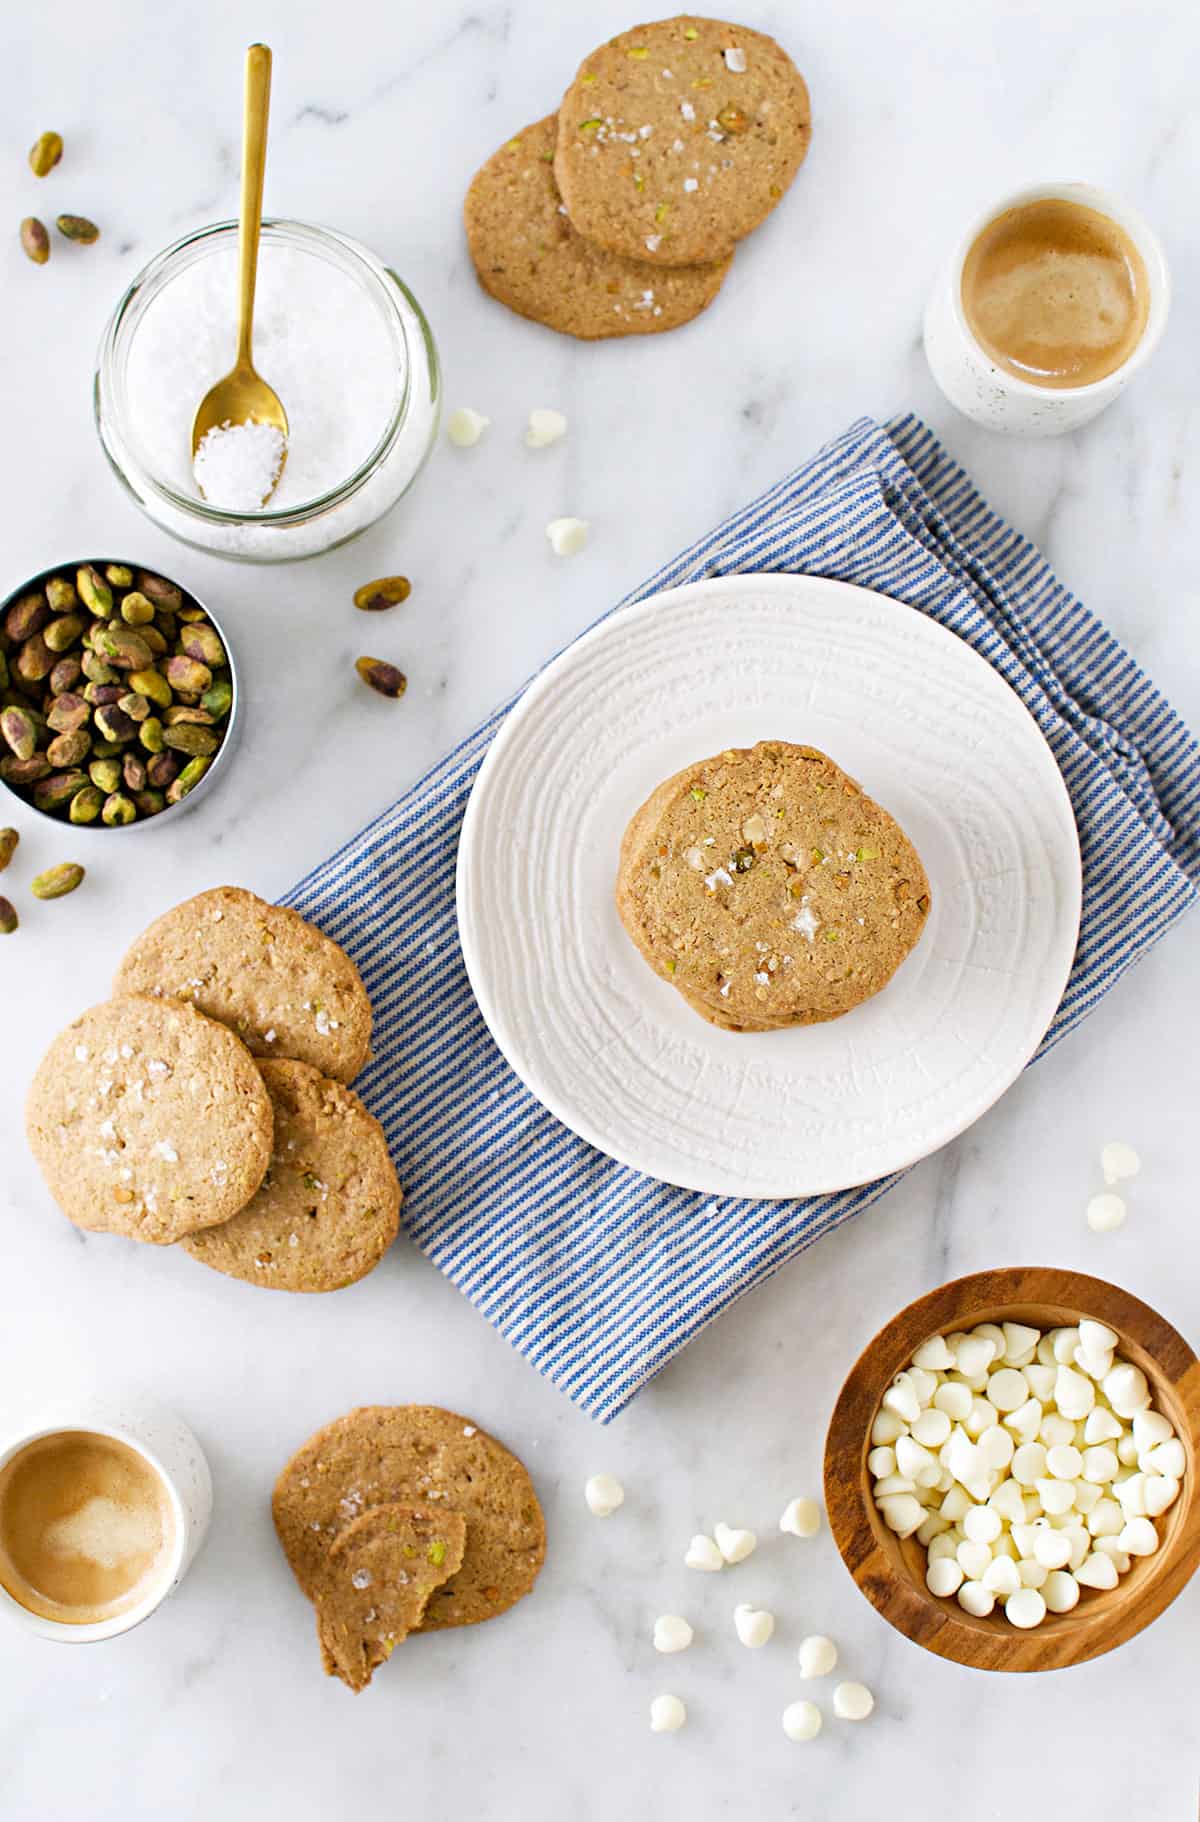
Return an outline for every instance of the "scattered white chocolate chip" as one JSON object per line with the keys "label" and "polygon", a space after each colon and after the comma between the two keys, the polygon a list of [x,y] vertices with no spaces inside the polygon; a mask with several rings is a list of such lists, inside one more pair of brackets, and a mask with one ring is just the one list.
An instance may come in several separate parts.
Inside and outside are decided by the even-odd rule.
{"label": "scattered white chocolate chip", "polygon": [[583,550],[587,542],[588,522],[574,517],[562,517],[550,521],[546,527],[546,535],[555,554],[559,556],[571,556]]}
{"label": "scattered white chocolate chip", "polygon": [[843,1682],[835,1688],[833,1696],[833,1707],[836,1716],[841,1719],[859,1721],[868,1718],[874,1707],[874,1699],[869,1689],[859,1682]]}
{"label": "scattered white chocolate chip", "polygon": [[524,440],[527,446],[534,449],[548,446],[560,440],[566,433],[568,425],[567,418],[559,411],[547,408],[536,408],[530,412]]}
{"label": "scattered white chocolate chip", "polygon": [[717,1545],[712,1538],[704,1534],[696,1534],[692,1539],[685,1554],[684,1565],[690,1569],[708,1573],[720,1571],[724,1566],[724,1559]]}
{"label": "scattered white chocolate chip", "polygon": [[584,1489],[586,1502],[593,1515],[602,1518],[608,1517],[623,1504],[625,1497],[624,1487],[611,1475],[602,1473],[589,1478]]}
{"label": "scattered white chocolate chip", "polygon": [[655,1650],[664,1654],[672,1654],[685,1650],[692,1644],[694,1636],[693,1628],[683,1617],[675,1615],[662,1615],[654,1621],[653,1642]]}
{"label": "scattered white chocolate chip", "polygon": [[1139,1173],[1141,1166],[1140,1156],[1133,1147],[1123,1142],[1109,1142],[1102,1147],[1100,1161],[1105,1183],[1110,1186],[1133,1178]]}
{"label": "scattered white chocolate chip", "polygon": [[755,1609],[748,1603],[739,1603],[734,1610],[734,1627],[740,1642],[748,1648],[757,1649],[765,1646],[773,1634],[775,1626],[775,1616],[768,1611]]}
{"label": "scattered white chocolate chip", "polygon": [[810,1680],[828,1675],[836,1666],[838,1659],[837,1647],[831,1639],[824,1635],[809,1635],[801,1643],[797,1654],[801,1679]]}
{"label": "scattered white chocolate chip", "polygon": [[1104,1233],[1115,1231],[1124,1223],[1127,1213],[1126,1204],[1121,1197],[1111,1192],[1105,1192],[1092,1197],[1087,1206],[1086,1216],[1088,1226],[1093,1232]]}
{"label": "scattered white chocolate chip", "polygon": [[811,1741],[820,1733],[823,1723],[821,1711],[812,1701],[802,1700],[791,1703],[782,1713],[782,1729],[790,1742],[801,1743]]}
{"label": "scattered white chocolate chip", "polygon": [[491,423],[490,419],[470,408],[460,407],[451,413],[447,422],[447,436],[456,447],[465,448],[475,446]]}
{"label": "scattered white chocolate chip", "polygon": [[725,63],[728,70],[732,73],[745,73],[747,66],[746,52],[739,47],[725,47],[723,54]]}
{"label": "scattered white chocolate chip", "polygon": [[713,1538],[725,1562],[729,1564],[736,1564],[748,1558],[757,1547],[757,1537],[755,1533],[747,1529],[733,1528],[719,1521],[714,1528]]}
{"label": "scattered white chocolate chip", "polygon": [[821,1522],[820,1506],[813,1498],[801,1497],[790,1501],[779,1520],[779,1530],[805,1539],[811,1537],[819,1531]]}
{"label": "scattered white chocolate chip", "polygon": [[680,1699],[672,1694],[661,1694],[653,1698],[650,1707],[650,1728],[653,1733],[672,1733],[682,1728],[687,1720],[686,1707]]}

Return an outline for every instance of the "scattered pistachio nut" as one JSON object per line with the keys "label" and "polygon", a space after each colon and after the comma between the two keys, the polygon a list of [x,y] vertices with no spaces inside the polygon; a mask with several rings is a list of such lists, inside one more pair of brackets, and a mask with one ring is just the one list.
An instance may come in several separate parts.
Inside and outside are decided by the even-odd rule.
{"label": "scattered pistachio nut", "polygon": [[373,689],[382,695],[394,699],[403,695],[407,687],[407,679],[404,673],[395,666],[385,661],[369,657],[360,657],[356,662],[356,669],[361,678]]}
{"label": "scattered pistachio nut", "polygon": [[31,883],[31,893],[40,900],[51,900],[67,895],[77,888],[85,876],[85,869],[77,863],[61,863],[38,874]]}
{"label": "scattered pistachio nut", "polygon": [[48,233],[43,223],[37,217],[27,217],[21,221],[19,233],[21,245],[28,258],[35,264],[44,265],[50,258],[50,242]]}
{"label": "scattered pistachio nut", "polygon": [[0,934],[10,934],[18,930],[19,920],[16,911],[11,902],[6,898],[0,896]]}
{"label": "scattered pistachio nut", "polygon": [[61,160],[64,148],[62,136],[53,130],[41,133],[29,152],[29,165],[34,175],[40,178],[47,176]]}
{"label": "scattered pistachio nut", "polygon": [[68,214],[59,214],[56,219],[56,225],[60,233],[68,240],[85,245],[92,245],[99,239],[100,229],[89,219],[78,215]]}
{"label": "scattered pistachio nut", "polygon": [[0,872],[7,868],[19,843],[19,832],[11,827],[0,828]]}
{"label": "scattered pistachio nut", "polygon": [[379,579],[364,585],[355,592],[353,599],[355,607],[363,611],[372,612],[384,611],[407,600],[411,592],[411,584],[405,576],[396,576]]}

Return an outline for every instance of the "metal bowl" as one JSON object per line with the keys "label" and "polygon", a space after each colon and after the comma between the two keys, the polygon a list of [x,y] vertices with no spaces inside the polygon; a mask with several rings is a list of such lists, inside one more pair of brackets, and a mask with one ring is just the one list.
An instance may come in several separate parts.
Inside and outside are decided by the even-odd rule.
{"label": "metal bowl", "polygon": [[66,816],[42,810],[20,790],[0,778],[0,789],[37,818],[70,832],[72,838],[136,834],[163,825],[197,806],[227,773],[228,762],[240,732],[241,686],[234,648],[220,620],[192,589],[152,564],[122,556],[88,555],[49,565],[7,592],[0,604],[0,619],[5,615],[11,603],[24,594],[41,588],[55,575],[72,575],[85,562],[101,567],[114,562],[161,577],[180,589],[201,609],[221,640],[227,657],[232,696],[225,734],[208,770],[198,784],[176,804],[168,806],[155,816],[139,817],[129,824],[110,826],[99,823],[71,823]]}

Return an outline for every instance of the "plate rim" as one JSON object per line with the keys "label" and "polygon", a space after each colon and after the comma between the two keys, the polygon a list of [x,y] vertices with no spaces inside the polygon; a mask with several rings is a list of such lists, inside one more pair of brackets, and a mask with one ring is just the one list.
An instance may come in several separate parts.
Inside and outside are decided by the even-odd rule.
{"label": "plate rim", "polygon": [[[610,611],[552,657],[510,703],[474,778],[460,828],[455,868],[455,909],[460,948],[469,985],[491,1038],[528,1093],[562,1126],[612,1161],[655,1181],[692,1192],[728,1199],[787,1201],[846,1192],[906,1171],[960,1137],[1003,1097],[1033,1059],[1061,1003],[1074,964],[1082,918],[1083,876],[1078,826],[1071,797],[1050,745],[1030,710],[1007,679],[963,638],[911,604],[863,585],[801,572],[766,572],[700,579],[661,589]],[[1049,1019],[1017,1066],[955,1125],[931,1145],[922,1140],[879,1175],[865,1180],[839,1172],[835,1178],[788,1190],[767,1190],[754,1186],[735,1191],[683,1175],[664,1178],[633,1155],[590,1130],[590,1121],[566,1110],[555,1095],[542,1093],[527,1077],[484,982],[485,973],[470,933],[466,904],[475,831],[490,778],[499,767],[524,714],[553,689],[559,676],[582,652],[631,622],[648,619],[665,600],[676,602],[730,595],[786,594],[796,591],[859,597],[909,615],[936,640],[948,640],[1002,688],[1046,754],[1071,841],[1073,902],[1070,911],[1071,938]]]}

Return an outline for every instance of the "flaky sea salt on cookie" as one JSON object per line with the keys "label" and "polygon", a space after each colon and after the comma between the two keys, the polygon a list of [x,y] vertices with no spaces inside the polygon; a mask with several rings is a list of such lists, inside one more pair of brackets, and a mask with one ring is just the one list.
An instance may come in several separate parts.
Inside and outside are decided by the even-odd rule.
{"label": "flaky sea salt on cookie", "polygon": [[401,1192],[382,1129],[352,1091],[301,1062],[263,1059],[258,1065],[275,1113],[272,1159],[261,1186],[244,1208],[229,1221],[188,1236],[182,1245],[195,1259],[223,1273],[268,1288],[300,1292],[325,1292],[352,1284],[372,1271],[397,1235]]}
{"label": "flaky sea salt on cookie", "polygon": [[77,1226],[159,1244],[173,1243],[196,1229],[227,1220],[246,1204],[261,1182],[270,1158],[273,1122],[270,1100],[255,1062],[235,1034],[186,1005],[139,995],[123,995],[91,1009],[58,1036],[35,1073],[27,1105],[28,1140],[56,1202]]}
{"label": "flaky sea salt on cookie", "polygon": [[118,968],[113,991],[143,993],[184,1000],[235,1030],[255,1056],[299,1059],[338,1081],[350,1082],[370,1054],[371,1008],[359,971],[338,945],[294,911],[268,903],[242,888],[222,887],[199,894],[161,916],[134,941]]}
{"label": "flaky sea salt on cookie", "polygon": [[812,132],[807,85],[788,55],[771,38],[747,28],[708,18],[683,16],[633,28],[612,39],[585,60],[559,106],[554,173],[574,229],[607,252],[665,267],[685,266],[730,256],[737,241],[752,231],[779,202],[804,159]]}
{"label": "flaky sea salt on cookie", "polygon": [[582,340],[659,333],[693,320],[715,298],[729,268],[730,256],[667,271],[650,267],[642,257],[627,258],[604,250],[574,231],[552,171],[558,119],[552,115],[518,133],[488,159],[472,181],[463,209],[468,245],[481,286],[515,313]]}

